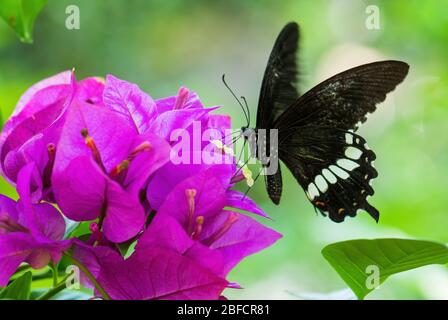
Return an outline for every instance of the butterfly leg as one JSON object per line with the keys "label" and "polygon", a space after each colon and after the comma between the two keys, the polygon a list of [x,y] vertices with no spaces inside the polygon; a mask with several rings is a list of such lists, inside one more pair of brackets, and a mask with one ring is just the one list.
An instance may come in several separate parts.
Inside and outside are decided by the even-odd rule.
{"label": "butterfly leg", "polygon": [[[262,171],[264,170],[262,166],[259,171],[254,180],[254,185],[255,183],[260,176]],[[243,200],[245,199],[248,193],[252,188],[253,187],[248,187],[242,199]]]}

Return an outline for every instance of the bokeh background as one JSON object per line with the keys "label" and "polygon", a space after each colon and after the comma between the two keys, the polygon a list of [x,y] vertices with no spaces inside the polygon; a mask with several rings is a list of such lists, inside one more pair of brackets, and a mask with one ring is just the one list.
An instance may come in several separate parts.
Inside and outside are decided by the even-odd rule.
{"label": "bokeh background", "polygon": [[[0,108],[3,121],[8,117],[19,97],[31,84],[47,76],[75,67],[78,78],[93,75],[103,76],[110,73],[138,84],[154,98],[175,94],[181,84],[197,91],[207,106],[222,105],[220,112],[232,115],[235,128],[244,125],[244,116],[221,82],[221,75],[225,73],[229,82],[239,95],[246,95],[254,119],[259,89],[266,62],[276,36],[286,22],[295,20],[301,25],[300,62],[302,92],[335,73],[363,63],[384,59],[400,59],[411,65],[409,76],[360,130],[377,154],[376,166],[380,176],[373,182],[377,194],[370,200],[382,212],[379,225],[364,213],[341,224],[336,224],[315,214],[313,209],[288,171],[283,169],[285,184],[281,206],[274,206],[268,199],[261,178],[249,193],[275,220],[267,223],[284,234],[284,238],[270,249],[244,260],[229,277],[243,286],[244,290],[227,290],[228,298],[285,299],[351,297],[343,282],[322,257],[320,251],[326,245],[336,241],[360,238],[399,237],[426,239],[448,243],[448,208],[447,203],[448,165],[448,14],[445,1],[390,0],[386,1],[309,0],[256,1],[224,0],[209,1],[157,0],[124,0],[102,1],[76,0],[50,0],[36,21],[33,45],[22,44],[4,22],[0,22]],[[367,298],[372,299],[448,299],[448,270],[441,266],[430,266],[392,277]],[[79,5],[81,17],[81,30],[66,30],[66,6]],[[377,5],[380,16],[380,30],[369,30],[365,23],[369,15],[365,9],[370,5]],[[13,189],[2,180],[0,184],[1,193],[16,197]]]}

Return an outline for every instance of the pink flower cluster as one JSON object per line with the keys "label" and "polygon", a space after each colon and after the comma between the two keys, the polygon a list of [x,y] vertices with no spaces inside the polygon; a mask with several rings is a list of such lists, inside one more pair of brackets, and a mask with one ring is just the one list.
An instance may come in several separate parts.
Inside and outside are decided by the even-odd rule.
{"label": "pink flower cluster", "polygon": [[[20,198],[17,202],[0,194],[0,286],[5,286],[20,265],[26,263],[35,269],[58,263],[63,254],[83,268],[82,285],[94,287],[94,295],[106,299],[220,299],[226,288],[239,286],[226,280],[228,274],[242,259],[271,245],[280,238],[280,234],[256,221],[250,214],[268,217],[253,200],[233,188],[241,176],[232,153],[206,148],[205,143],[192,143],[188,154],[211,152],[229,160],[216,163],[173,163],[170,159],[174,147],[169,135],[176,130],[190,131],[193,123],[199,123],[201,130],[214,130],[221,141],[231,124],[228,116],[210,114],[215,108],[205,108],[196,94],[182,87],[176,96],[154,100],[136,85],[109,75],[106,79],[92,78],[77,81],[73,72],[67,71],[35,84],[21,97],[13,113],[4,126],[0,139],[0,166],[2,175],[16,188]],[[78,225],[89,224],[89,233],[82,236],[65,228],[68,221]]]}

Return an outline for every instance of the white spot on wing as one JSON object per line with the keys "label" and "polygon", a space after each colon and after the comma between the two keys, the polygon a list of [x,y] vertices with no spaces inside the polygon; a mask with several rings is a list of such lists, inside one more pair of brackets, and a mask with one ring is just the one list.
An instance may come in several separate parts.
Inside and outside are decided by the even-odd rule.
{"label": "white spot on wing", "polygon": [[350,145],[353,144],[353,135],[348,133],[345,134],[346,143]]}
{"label": "white spot on wing", "polygon": [[315,178],[315,184],[319,190],[323,193],[325,193],[328,189],[328,185],[326,181],[322,175],[317,175]]}
{"label": "white spot on wing", "polygon": [[358,160],[361,156],[363,152],[359,149],[354,147],[349,147],[345,149],[345,156],[352,159]]}
{"label": "white spot on wing", "polygon": [[310,183],[307,190],[309,197],[310,200],[315,200],[313,199],[320,195],[319,191],[314,183]]}
{"label": "white spot on wing", "polygon": [[349,174],[340,168],[334,165],[331,165],[329,168],[331,171],[339,177],[343,179],[345,179],[349,178]]}
{"label": "white spot on wing", "polygon": [[351,171],[360,166],[359,165],[359,164],[351,160],[347,159],[340,159],[337,161],[337,165],[342,168],[348,170],[346,171]]}
{"label": "white spot on wing", "polygon": [[337,178],[336,177],[331,171],[327,169],[323,169],[322,173],[324,177],[328,180],[329,183],[334,184],[337,182]]}

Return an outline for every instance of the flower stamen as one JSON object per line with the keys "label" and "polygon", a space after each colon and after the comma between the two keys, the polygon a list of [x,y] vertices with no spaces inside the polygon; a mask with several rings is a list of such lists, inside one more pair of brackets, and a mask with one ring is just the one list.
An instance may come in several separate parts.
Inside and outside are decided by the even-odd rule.
{"label": "flower stamen", "polygon": [[151,142],[145,141],[144,142],[137,146],[129,155],[128,160],[131,161],[141,153],[144,152],[149,151],[153,148],[152,147],[150,143]]}
{"label": "flower stamen", "polygon": [[107,172],[103,163],[101,157],[100,153],[93,139],[89,134],[87,128],[86,130],[85,128],[81,130],[81,134],[85,140],[85,142],[87,146],[91,151],[95,161],[102,168],[104,172]]}
{"label": "flower stamen", "polygon": [[127,172],[128,167],[129,169],[130,161],[128,160],[123,160],[123,161],[113,168],[110,173],[109,176],[117,181],[124,181],[124,177],[125,179]]}
{"label": "flower stamen", "polygon": [[202,216],[198,216],[196,219],[196,223],[195,228],[192,234],[191,233],[191,238],[194,240],[198,240],[200,235],[201,234],[204,221],[204,217]]}
{"label": "flower stamen", "polygon": [[186,189],[185,192],[187,198],[188,208],[187,232],[187,233],[192,235],[194,225],[194,221],[195,203],[195,197],[197,193],[197,189]]}
{"label": "flower stamen", "polygon": [[183,87],[182,86],[179,90],[178,94],[175,101],[175,106],[174,104],[173,110],[177,110],[181,109],[185,106],[185,102],[186,102],[190,92],[189,91],[187,88]]}
{"label": "flower stamen", "polygon": [[55,160],[56,146],[52,143],[51,143],[47,145],[47,147],[48,161],[44,169],[43,178],[43,180],[44,188],[49,187],[51,183],[51,176],[53,169]]}
{"label": "flower stamen", "polygon": [[232,226],[239,218],[237,213],[231,212],[228,218],[218,230],[205,240],[203,241],[205,245],[209,246],[215,242],[223,236]]}

